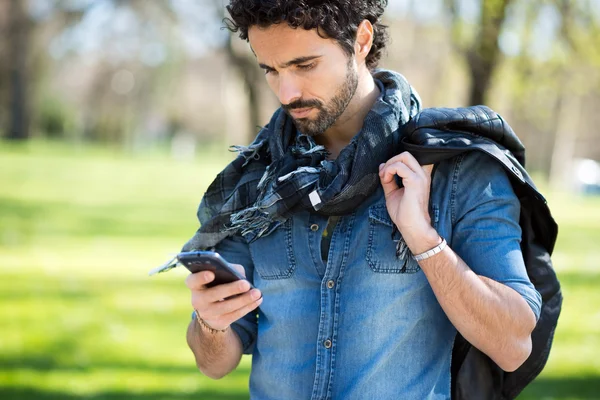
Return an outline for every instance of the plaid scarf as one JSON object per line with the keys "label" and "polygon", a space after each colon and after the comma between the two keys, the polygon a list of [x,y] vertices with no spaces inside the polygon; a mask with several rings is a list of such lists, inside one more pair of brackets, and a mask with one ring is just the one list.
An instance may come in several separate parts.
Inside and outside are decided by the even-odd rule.
{"label": "plaid scarf", "polygon": [[209,187],[202,200],[197,213],[201,226],[196,233],[183,247],[183,251],[188,251],[211,248],[227,237],[238,234],[242,235],[250,242],[262,236],[268,235],[298,210],[310,209],[327,216],[349,214],[379,187],[378,166],[400,152],[400,127],[420,111],[420,98],[401,74],[385,70],[378,70],[373,75],[376,83],[381,90],[381,94],[366,117],[362,129],[340,153],[336,160],[327,160],[327,150],[322,146],[316,144],[312,137],[303,134],[297,130],[292,119],[281,108],[276,111],[268,125],[263,128],[250,146],[233,146],[239,153],[238,157],[219,174]]}

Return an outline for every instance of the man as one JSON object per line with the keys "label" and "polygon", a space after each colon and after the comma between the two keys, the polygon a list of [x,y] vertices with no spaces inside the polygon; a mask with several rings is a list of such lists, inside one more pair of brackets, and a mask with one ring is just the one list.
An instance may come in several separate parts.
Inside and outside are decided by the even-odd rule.
{"label": "man", "polygon": [[243,271],[248,280],[206,288],[215,276],[209,272],[191,275],[186,279],[197,318],[190,323],[186,337],[201,372],[218,379],[235,369],[243,353],[253,354],[249,394],[256,399],[450,399],[452,345],[457,331],[506,371],[516,370],[531,352],[531,333],[539,316],[541,298],[528,279],[520,249],[519,202],[504,171],[485,156],[474,153],[424,167],[398,146],[402,125],[419,112],[420,101],[401,75],[390,71],[374,71],[385,45],[386,31],[380,21],[386,2],[374,0],[324,1],[286,1],[232,0],[227,8],[230,14],[229,26],[247,40],[282,106],[250,147],[241,149],[241,155],[217,177],[207,192],[198,212],[202,226],[184,249],[213,248]]}

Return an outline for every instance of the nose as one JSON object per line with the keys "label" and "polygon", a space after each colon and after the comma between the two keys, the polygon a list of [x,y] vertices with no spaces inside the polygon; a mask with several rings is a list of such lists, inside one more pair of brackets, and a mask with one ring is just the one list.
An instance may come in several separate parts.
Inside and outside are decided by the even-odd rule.
{"label": "nose", "polygon": [[291,103],[302,98],[302,90],[301,85],[298,79],[291,74],[280,74],[278,92],[278,97],[281,104],[286,105]]}

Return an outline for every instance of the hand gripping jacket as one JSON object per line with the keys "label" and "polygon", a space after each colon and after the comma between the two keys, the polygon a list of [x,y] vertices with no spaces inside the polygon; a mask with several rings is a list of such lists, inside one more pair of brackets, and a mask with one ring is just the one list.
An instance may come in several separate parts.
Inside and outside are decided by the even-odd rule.
{"label": "hand gripping jacket", "polygon": [[502,400],[515,398],[542,370],[548,358],[562,303],[560,286],[550,259],[555,243],[558,229],[544,198],[538,191],[525,169],[525,148],[511,128],[497,113],[484,106],[453,109],[441,108],[424,109],[405,125],[400,146],[411,153],[421,164],[433,164],[466,152],[475,151],[484,152],[502,165],[510,178],[513,188],[521,203],[520,225],[522,229],[521,247],[529,278],[543,298],[540,317],[532,334],[532,353],[524,364],[514,372],[505,372],[488,357],[470,344],[458,333],[455,340],[452,358],[452,399],[459,400],[471,399]]}

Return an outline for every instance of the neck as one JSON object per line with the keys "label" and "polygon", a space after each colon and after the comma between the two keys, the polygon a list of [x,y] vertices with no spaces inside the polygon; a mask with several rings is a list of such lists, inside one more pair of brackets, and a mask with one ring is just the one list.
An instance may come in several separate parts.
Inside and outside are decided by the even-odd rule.
{"label": "neck", "polygon": [[360,69],[359,83],[355,93],[347,108],[333,125],[321,135],[316,138],[317,142],[326,147],[330,154],[330,159],[335,159],[344,147],[348,145],[354,136],[361,130],[365,118],[380,94],[380,91],[373,78],[369,70],[364,66]]}

